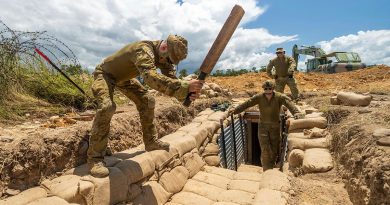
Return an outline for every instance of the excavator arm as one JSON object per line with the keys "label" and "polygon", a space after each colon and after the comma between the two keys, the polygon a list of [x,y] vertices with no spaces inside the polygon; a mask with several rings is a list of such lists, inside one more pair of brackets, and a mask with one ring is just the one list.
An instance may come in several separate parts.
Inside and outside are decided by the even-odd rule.
{"label": "excavator arm", "polygon": [[297,65],[296,67],[298,67],[298,62],[299,56],[300,54],[304,55],[308,55],[316,57],[322,57],[326,55],[325,51],[323,49],[312,46],[299,46],[302,48],[298,48],[298,45],[295,44],[293,47],[292,51],[292,55]]}

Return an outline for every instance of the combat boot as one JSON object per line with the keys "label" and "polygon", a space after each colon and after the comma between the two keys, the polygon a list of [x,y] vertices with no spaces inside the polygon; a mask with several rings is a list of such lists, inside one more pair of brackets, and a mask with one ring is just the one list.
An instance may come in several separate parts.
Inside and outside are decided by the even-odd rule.
{"label": "combat boot", "polygon": [[168,152],[169,152],[169,145],[170,147],[169,143],[161,141],[162,140],[156,139],[158,140],[153,140],[148,142],[144,142],[145,144],[145,150],[147,151],[160,150],[164,150]]}
{"label": "combat boot", "polygon": [[109,174],[109,169],[106,167],[104,162],[100,161],[101,162],[94,162],[88,163],[90,170],[90,174],[94,177],[99,178],[103,178],[108,176]]}

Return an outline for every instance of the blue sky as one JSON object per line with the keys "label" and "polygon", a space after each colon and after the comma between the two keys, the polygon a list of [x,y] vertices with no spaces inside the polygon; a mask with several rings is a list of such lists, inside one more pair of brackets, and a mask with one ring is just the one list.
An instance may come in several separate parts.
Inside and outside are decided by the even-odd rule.
{"label": "blue sky", "polygon": [[[65,0],[12,0],[0,0],[0,20],[7,24],[10,28],[23,31],[46,31],[67,44],[74,52],[83,66],[91,70],[106,57],[131,42],[142,40],[155,40],[164,39],[170,34],[180,34],[189,40],[189,53],[186,59],[180,63],[180,67],[193,71],[198,69],[234,5],[239,4],[246,10],[241,26],[237,29],[216,65],[217,70],[236,69],[260,67],[268,64],[269,60],[275,57],[275,47],[284,47],[289,55],[293,44],[321,46],[326,52],[335,51],[350,51],[359,53],[363,61],[368,64],[390,64],[390,0],[330,0],[324,1],[294,0],[184,0],[180,3],[176,0],[107,0],[79,1],[76,5],[73,1]],[[300,65],[304,66],[305,57],[300,57]],[[14,15],[22,12],[24,15]]]}
{"label": "blue sky", "polygon": [[303,45],[313,45],[321,41],[328,41],[336,37],[351,34],[355,34],[359,31],[375,30],[390,29],[390,0],[330,0],[324,1],[302,0],[263,0],[257,2],[259,6],[266,7],[266,11],[254,21],[249,23],[244,26],[246,28],[254,28],[263,27],[269,30],[270,33],[280,35],[298,35],[298,41],[288,42],[278,45],[273,45],[266,49],[269,52],[273,52],[275,48],[280,46],[285,48],[288,53],[291,53],[291,49],[294,44]]}

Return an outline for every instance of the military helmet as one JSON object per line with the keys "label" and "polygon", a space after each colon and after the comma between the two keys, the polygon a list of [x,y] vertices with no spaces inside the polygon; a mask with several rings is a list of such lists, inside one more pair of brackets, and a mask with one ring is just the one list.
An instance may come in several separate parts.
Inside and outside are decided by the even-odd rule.
{"label": "military helmet", "polygon": [[188,43],[186,39],[181,36],[177,35],[169,35],[167,39],[167,41],[169,57],[173,64],[178,64],[179,62],[187,57],[188,47]]}
{"label": "military helmet", "polygon": [[265,88],[270,88],[274,89],[275,86],[273,82],[269,80],[268,80],[264,82],[262,86],[263,90]]}

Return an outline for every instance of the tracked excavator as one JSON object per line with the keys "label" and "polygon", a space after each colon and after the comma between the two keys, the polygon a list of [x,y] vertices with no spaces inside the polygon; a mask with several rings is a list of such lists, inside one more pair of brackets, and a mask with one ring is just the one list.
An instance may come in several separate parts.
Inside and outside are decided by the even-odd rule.
{"label": "tracked excavator", "polygon": [[301,46],[298,49],[298,45],[294,45],[292,50],[292,54],[295,61],[298,66],[298,61],[299,55],[309,55],[315,57],[305,62],[306,66],[307,72],[317,72],[332,73],[345,72],[365,68],[366,64],[362,63],[360,57],[358,53],[352,52],[332,52],[328,54],[322,49],[314,46]]}

